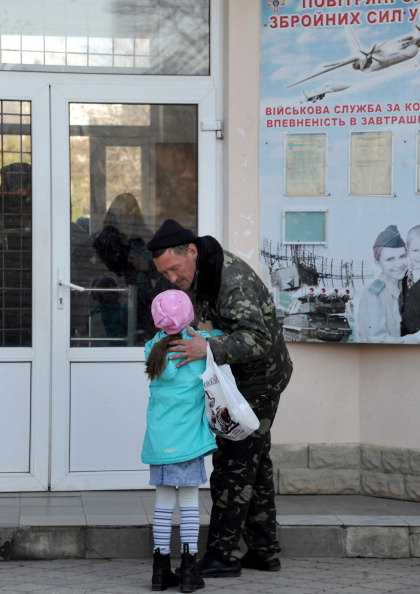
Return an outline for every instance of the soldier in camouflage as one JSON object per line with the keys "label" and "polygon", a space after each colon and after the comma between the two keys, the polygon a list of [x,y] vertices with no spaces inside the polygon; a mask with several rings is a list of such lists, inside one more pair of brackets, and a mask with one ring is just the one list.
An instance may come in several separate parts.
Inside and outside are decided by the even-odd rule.
{"label": "soldier in camouflage", "polygon": [[[223,249],[212,236],[196,237],[192,231],[183,227],[176,221],[168,219],[162,225],[147,246],[151,252],[158,270],[170,281],[192,297],[199,322],[223,330],[224,334],[208,339],[216,364],[230,364],[239,389],[250,404],[260,421],[259,429],[243,441],[236,442],[217,437],[218,450],[213,456],[213,470],[210,480],[211,493],[213,501],[206,552],[199,566],[201,575],[212,577],[240,575],[242,566],[268,571],[280,570],[279,547],[276,536],[276,513],[272,463],[270,458],[271,436],[270,431],[277,409],[281,393],[288,384],[292,371],[292,365],[276,315],[275,306],[265,285],[249,265],[239,258]],[[193,338],[187,341],[174,340],[171,351],[178,353],[172,357],[181,359],[179,366],[206,356],[207,343],[203,337],[191,330]],[[249,549],[243,558],[238,544],[242,536]]]}

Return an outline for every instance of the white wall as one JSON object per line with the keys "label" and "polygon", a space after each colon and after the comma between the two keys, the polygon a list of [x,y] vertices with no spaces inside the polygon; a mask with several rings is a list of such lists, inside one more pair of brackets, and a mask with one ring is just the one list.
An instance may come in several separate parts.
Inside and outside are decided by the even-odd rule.
{"label": "white wall", "polygon": [[259,231],[258,147],[259,111],[259,2],[248,0],[225,0],[225,39],[224,56],[229,58],[224,60],[224,87],[225,91],[224,104],[225,133],[224,160],[225,167],[224,176],[225,183],[224,194],[224,203],[228,207],[224,211],[224,246],[244,259],[257,269],[258,265]]}
{"label": "white wall", "polygon": [[311,344],[287,344],[294,364],[294,372],[291,382],[281,398],[279,410],[273,428],[273,443],[359,443],[360,438],[359,427],[359,354],[357,345]]}
{"label": "white wall", "polygon": [[[295,369],[291,383],[282,397],[278,414],[273,429],[273,443],[359,443],[420,449],[420,363],[420,349],[406,345],[294,344],[289,345]],[[225,0],[225,95],[224,99],[225,137],[225,196],[224,245],[258,269],[258,227],[259,203],[258,180],[259,68],[260,1],[252,0]]]}
{"label": "white wall", "polygon": [[360,354],[360,428],[361,442],[374,445],[382,445],[406,448],[420,449],[420,347],[405,345],[392,346],[384,345],[367,346],[359,344]]}

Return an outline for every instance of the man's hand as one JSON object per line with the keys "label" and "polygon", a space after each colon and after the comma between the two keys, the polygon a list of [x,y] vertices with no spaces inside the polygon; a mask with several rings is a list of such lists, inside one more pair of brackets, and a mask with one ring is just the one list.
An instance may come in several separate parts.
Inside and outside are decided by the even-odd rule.
{"label": "man's hand", "polygon": [[207,342],[203,336],[189,327],[188,326],[187,331],[192,338],[187,340],[179,339],[174,339],[171,343],[171,347],[167,350],[170,352],[175,352],[178,354],[170,356],[170,359],[183,359],[176,367],[180,367],[192,361],[204,358],[207,356]]}

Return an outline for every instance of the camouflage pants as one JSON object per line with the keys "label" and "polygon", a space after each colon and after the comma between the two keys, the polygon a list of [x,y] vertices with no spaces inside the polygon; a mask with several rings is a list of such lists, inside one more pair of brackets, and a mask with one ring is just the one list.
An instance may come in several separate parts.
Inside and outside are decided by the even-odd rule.
{"label": "camouflage pants", "polygon": [[221,561],[232,561],[242,557],[238,545],[241,535],[249,548],[260,551],[269,559],[277,555],[280,550],[276,536],[276,512],[272,462],[270,458],[271,438],[270,429],[276,413],[280,396],[280,389],[274,389],[258,397],[246,397],[260,420],[260,428],[244,440],[236,442],[217,437],[218,450],[213,454],[213,463],[214,469],[210,478],[210,485],[213,504],[211,514],[209,532],[207,543],[207,551]]}

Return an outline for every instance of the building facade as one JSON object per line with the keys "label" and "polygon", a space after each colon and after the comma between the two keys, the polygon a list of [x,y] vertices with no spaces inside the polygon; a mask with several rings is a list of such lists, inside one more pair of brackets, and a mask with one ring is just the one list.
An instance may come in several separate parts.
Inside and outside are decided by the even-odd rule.
{"label": "building facade", "polygon": [[[10,10],[1,22],[1,59],[0,82],[2,170],[0,217],[1,321],[0,366],[0,491],[135,489],[148,487],[148,468],[139,462],[148,394],[142,347],[152,331],[148,308],[153,297],[162,287],[143,245],[165,218],[176,218],[199,233],[215,235],[225,247],[250,263],[268,283],[268,273],[261,258],[259,162],[261,3],[254,0],[220,0],[181,2],[69,2],[60,12],[47,0],[17,3],[20,19]],[[415,372],[416,346],[353,344],[289,344],[296,371],[283,397],[273,429],[273,451],[282,492],[315,492],[317,480],[308,461],[309,449],[323,445],[340,454],[322,466],[328,471],[341,464],[343,448],[349,448],[352,462],[341,465],[353,471],[353,492],[361,482],[363,468],[354,461],[364,447],[381,456],[382,449],[413,458],[419,449],[418,424],[420,404]],[[343,480],[333,493],[351,488]],[[291,461],[298,450],[301,456],[294,469]]]}

